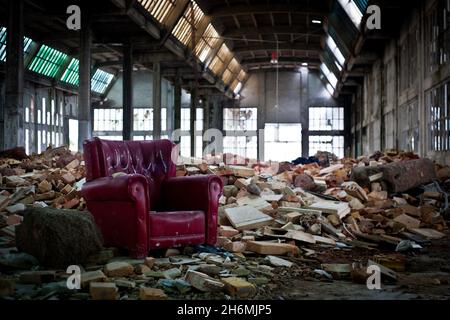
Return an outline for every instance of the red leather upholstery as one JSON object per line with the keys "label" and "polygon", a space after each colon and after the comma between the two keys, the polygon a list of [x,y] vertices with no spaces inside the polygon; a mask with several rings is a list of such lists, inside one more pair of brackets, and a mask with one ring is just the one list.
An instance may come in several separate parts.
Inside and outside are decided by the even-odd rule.
{"label": "red leather upholstery", "polygon": [[[123,247],[129,250],[133,257],[145,257],[150,249],[199,244],[215,245],[217,240],[217,226],[218,200],[222,191],[223,184],[221,179],[214,175],[186,177],[175,177],[176,167],[176,154],[173,143],[168,140],[144,141],[108,141],[95,138],[84,142],[84,153],[87,180],[81,191],[86,201],[88,209],[93,215],[103,235],[105,245]],[[112,178],[113,173],[126,173]]]}

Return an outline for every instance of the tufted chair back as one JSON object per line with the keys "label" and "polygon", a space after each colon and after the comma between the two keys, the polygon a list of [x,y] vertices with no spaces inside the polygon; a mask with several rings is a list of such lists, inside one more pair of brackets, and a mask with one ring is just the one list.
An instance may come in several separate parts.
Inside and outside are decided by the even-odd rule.
{"label": "tufted chair back", "polygon": [[83,145],[84,149],[84,156],[86,167],[86,180],[89,181],[103,177],[110,177],[115,173],[122,172],[128,174],[141,174],[146,177],[149,184],[149,190],[150,206],[151,210],[157,210],[159,206],[161,184],[164,179],[176,176],[176,152],[174,152],[174,144],[169,140],[139,141],[114,141],[102,140],[96,137],[90,140],[86,140]]}

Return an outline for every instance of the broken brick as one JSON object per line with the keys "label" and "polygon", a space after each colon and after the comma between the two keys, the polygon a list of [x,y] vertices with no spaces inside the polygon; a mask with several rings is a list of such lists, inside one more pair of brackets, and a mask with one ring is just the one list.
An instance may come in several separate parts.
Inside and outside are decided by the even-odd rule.
{"label": "broken brick", "polygon": [[105,274],[109,277],[123,277],[132,275],[134,273],[134,269],[132,265],[128,263],[124,262],[111,262],[106,265],[104,269]]}
{"label": "broken brick", "polygon": [[117,288],[115,283],[105,282],[91,282],[90,285],[90,293],[91,297],[95,300],[116,300],[118,295],[118,288]]}
{"label": "broken brick", "polygon": [[168,299],[167,295],[165,294],[163,290],[154,288],[149,288],[143,287],[141,288],[140,289],[139,296],[140,300],[164,300]]}

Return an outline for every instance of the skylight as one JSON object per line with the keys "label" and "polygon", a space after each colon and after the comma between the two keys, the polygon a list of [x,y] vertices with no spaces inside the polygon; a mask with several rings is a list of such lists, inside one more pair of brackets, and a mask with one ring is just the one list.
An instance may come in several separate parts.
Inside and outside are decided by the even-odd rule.
{"label": "skylight", "polygon": [[355,25],[357,29],[359,29],[363,15],[359,8],[355,3],[354,0],[338,0],[338,1],[345,11],[351,20]]}
{"label": "skylight", "polygon": [[333,88],[334,89],[336,89],[336,87],[338,80],[334,73],[331,72],[327,66],[323,63],[322,63],[320,67],[323,73]]}
{"label": "skylight", "polygon": [[70,84],[77,86],[79,83],[79,60],[75,58],[72,58],[71,63],[70,61],[69,65],[63,74],[61,78],[61,80]]}
{"label": "skylight", "polygon": [[327,45],[335,57],[335,58],[341,67],[340,70],[341,70],[345,63],[345,58],[336,43],[330,35],[328,35],[327,40]]}
{"label": "skylight", "polygon": [[209,24],[207,28],[195,47],[195,53],[198,57],[201,62],[205,62],[206,59],[210,53],[212,49],[214,49],[217,45],[219,41],[220,40],[219,35],[216,30],[213,26],[212,24]]}
{"label": "skylight", "polygon": [[42,74],[42,75],[54,78],[57,74],[61,67],[64,62],[68,57],[66,54],[45,45],[42,45],[39,51],[34,58],[28,68],[30,70]]}
{"label": "skylight", "polygon": [[93,76],[91,80],[91,90],[96,92],[102,94],[104,93],[111,82],[114,76],[111,74],[104,71],[100,69],[97,69]]}
{"label": "skylight", "polygon": [[[0,27],[0,61],[6,62],[6,54],[7,28],[4,27]],[[24,37],[24,41],[23,48],[24,56],[28,56],[30,48],[32,43],[34,41],[26,37]]]}
{"label": "skylight", "polygon": [[191,0],[191,5],[188,6],[183,15],[178,21],[175,27],[172,32],[175,37],[186,46],[191,43],[192,37],[192,28],[196,32],[200,22],[204,17],[204,13],[200,8],[195,2]]}
{"label": "skylight", "polygon": [[176,1],[172,0],[138,0],[139,3],[158,21],[163,24],[165,23],[167,19],[173,11],[175,7],[176,3]]}

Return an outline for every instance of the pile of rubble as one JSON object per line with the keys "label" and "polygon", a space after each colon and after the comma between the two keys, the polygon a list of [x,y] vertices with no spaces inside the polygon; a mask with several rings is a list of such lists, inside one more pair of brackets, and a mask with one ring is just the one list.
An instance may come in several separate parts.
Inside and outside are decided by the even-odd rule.
{"label": "pile of rubble", "polygon": [[[41,154],[29,157],[21,156],[25,152],[20,150],[10,151],[3,151],[0,155],[0,225],[2,236],[14,236],[14,227],[22,221],[21,212],[25,211],[26,206],[51,207],[61,209],[85,209],[85,203],[81,197],[79,192],[84,181],[85,172],[81,153],[74,154],[65,147],[50,148]],[[4,158],[5,154],[15,156],[15,158]]]}
{"label": "pile of rubble", "polygon": [[243,158],[245,165],[227,164],[226,155],[221,155],[217,165],[208,165],[206,161],[191,161],[177,166],[177,175],[216,174],[223,178],[224,188],[220,201],[217,247],[199,246],[153,252],[145,259],[130,259],[117,248],[105,248],[89,257],[81,267],[81,290],[71,290],[70,270],[48,270],[33,256],[16,250],[15,229],[20,225],[27,208],[31,207],[85,210],[85,204],[79,193],[85,173],[81,154],[74,154],[65,148],[48,149],[43,153],[29,158],[0,154],[0,296],[12,299],[103,299],[230,298],[289,298],[289,293],[279,294],[275,289],[288,288],[292,279],[301,278],[313,281],[332,281],[336,279],[347,279],[364,284],[369,275],[366,271],[368,265],[379,265],[384,280],[396,281],[396,271],[405,271],[405,255],[418,252],[432,241],[444,237],[447,228],[445,218],[448,208],[448,198],[445,187],[450,175],[450,168],[438,166],[413,154],[392,152],[378,153],[370,157],[337,160],[335,156],[328,153],[320,153],[308,159],[299,158],[291,163],[251,163]]}

